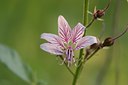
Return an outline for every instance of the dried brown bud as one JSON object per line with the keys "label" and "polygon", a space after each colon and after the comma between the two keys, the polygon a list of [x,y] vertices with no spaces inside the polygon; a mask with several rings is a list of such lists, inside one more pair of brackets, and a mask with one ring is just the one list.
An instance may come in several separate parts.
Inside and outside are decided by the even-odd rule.
{"label": "dried brown bud", "polygon": [[102,47],[108,46],[112,46],[114,43],[114,42],[113,38],[109,37],[105,39],[102,45],[104,45]]}
{"label": "dried brown bud", "polygon": [[94,18],[94,19],[101,18],[105,13],[105,11],[103,10],[95,10],[97,11],[93,14]]}
{"label": "dried brown bud", "polygon": [[110,37],[106,38],[101,46],[102,47],[108,46],[112,46],[114,44],[115,40],[116,40],[125,34],[128,30],[128,25],[127,28],[123,31],[125,32],[123,32],[117,36],[112,38],[113,37]]}
{"label": "dried brown bud", "polygon": [[109,2],[103,10],[97,10],[95,6],[94,10],[94,14],[93,12],[94,19],[101,18],[105,13],[109,6],[111,2],[111,0],[109,0]]}

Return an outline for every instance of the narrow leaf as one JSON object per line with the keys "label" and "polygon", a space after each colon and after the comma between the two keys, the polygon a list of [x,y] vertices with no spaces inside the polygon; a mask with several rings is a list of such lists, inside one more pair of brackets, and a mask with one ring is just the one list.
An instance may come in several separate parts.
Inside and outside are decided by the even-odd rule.
{"label": "narrow leaf", "polygon": [[4,65],[8,67],[9,71],[10,70],[15,74],[25,81],[29,83],[30,81],[30,79],[25,67],[24,66],[23,62],[21,61],[20,57],[16,51],[5,46],[1,45],[0,46],[0,62],[4,64]]}

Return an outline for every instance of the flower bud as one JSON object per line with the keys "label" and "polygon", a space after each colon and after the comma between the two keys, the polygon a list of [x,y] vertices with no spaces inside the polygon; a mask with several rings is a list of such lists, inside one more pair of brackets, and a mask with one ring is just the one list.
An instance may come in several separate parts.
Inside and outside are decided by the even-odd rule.
{"label": "flower bud", "polygon": [[103,47],[107,46],[111,46],[115,43],[114,42],[113,38],[109,37],[105,39],[102,45],[103,45]]}
{"label": "flower bud", "polygon": [[95,10],[97,11],[93,14],[94,18],[94,19],[101,18],[105,13],[105,11],[103,10]]}

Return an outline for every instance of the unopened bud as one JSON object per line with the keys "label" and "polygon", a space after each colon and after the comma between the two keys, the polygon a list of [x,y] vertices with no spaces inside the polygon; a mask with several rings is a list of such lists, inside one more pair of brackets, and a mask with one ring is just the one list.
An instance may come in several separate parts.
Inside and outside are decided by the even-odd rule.
{"label": "unopened bud", "polygon": [[109,0],[109,2],[106,7],[102,10],[96,10],[96,6],[94,9],[94,14],[93,12],[94,19],[100,18],[104,15],[110,4],[111,0]]}
{"label": "unopened bud", "polygon": [[96,11],[93,15],[95,19],[100,18],[105,14],[105,11],[103,10],[96,10]]}
{"label": "unopened bud", "polygon": [[103,45],[103,47],[107,46],[111,46],[115,43],[114,42],[113,38],[109,37],[105,39],[102,45]]}

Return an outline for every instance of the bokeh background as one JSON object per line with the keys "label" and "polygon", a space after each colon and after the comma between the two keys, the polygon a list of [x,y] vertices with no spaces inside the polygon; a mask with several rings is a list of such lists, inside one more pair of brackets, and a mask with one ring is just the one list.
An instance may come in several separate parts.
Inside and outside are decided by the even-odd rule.
{"label": "bokeh background", "polygon": [[[64,65],[59,65],[59,63],[56,59],[56,56],[50,54],[45,52],[40,49],[40,44],[47,41],[39,39],[42,33],[52,33],[57,34],[57,20],[59,15],[63,15],[70,24],[72,28],[79,22],[83,23],[82,22],[83,10],[83,0],[0,0],[0,44],[8,47],[17,51],[21,59],[25,64],[29,65],[33,72],[32,74],[37,76],[35,80],[41,80],[42,85],[71,85],[72,81],[72,75],[68,71]],[[128,33],[116,41],[113,47],[105,49],[100,50],[96,55],[87,62],[78,82],[78,85],[128,85],[128,44],[127,46],[128,40]],[[102,32],[103,34],[100,40],[103,41],[106,37],[111,36],[115,36],[122,32],[126,27],[128,23],[128,2],[125,0],[112,0],[111,4],[104,17],[103,16],[104,22],[98,21],[94,22],[92,26],[87,30],[87,35],[91,35],[99,37]],[[0,85],[37,85],[33,83],[28,83],[11,71],[10,71],[8,67],[1,62],[0,63]],[[102,9],[105,7],[109,0],[90,0],[89,10],[93,12],[95,5],[98,9]],[[92,16],[89,14],[89,22]],[[102,29],[105,29],[104,34]],[[13,67],[16,68],[18,67]]]}

